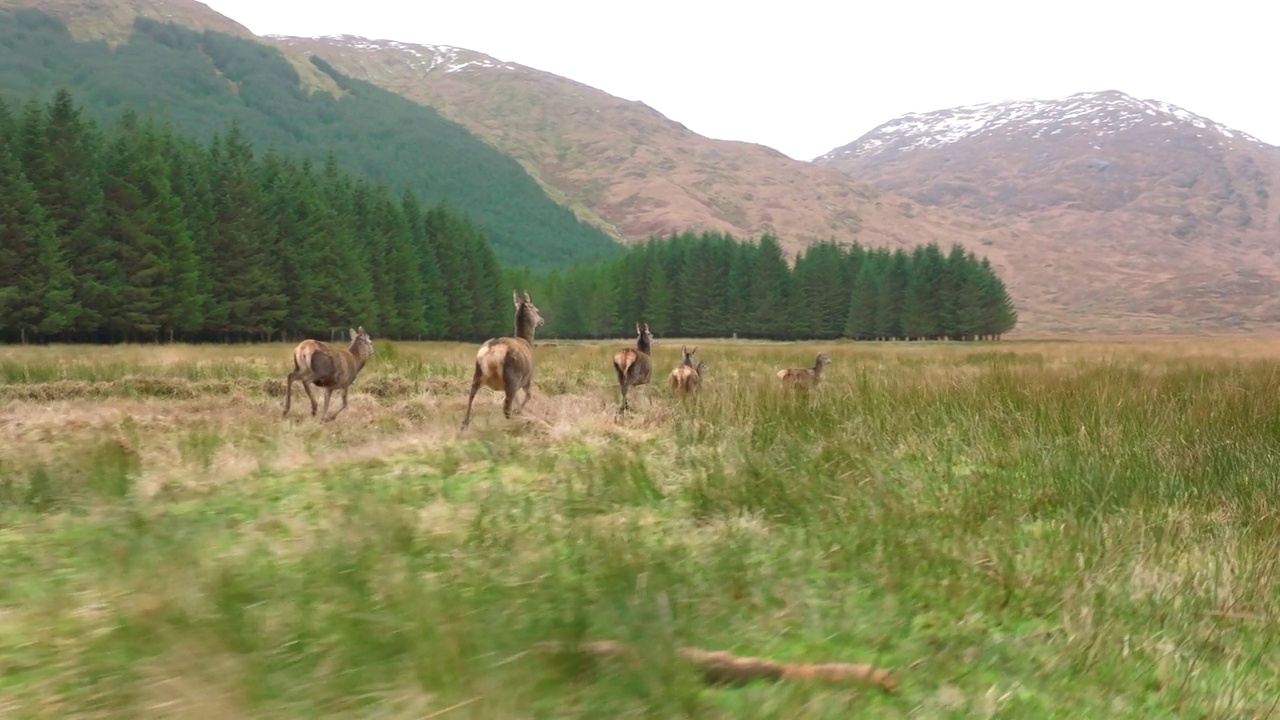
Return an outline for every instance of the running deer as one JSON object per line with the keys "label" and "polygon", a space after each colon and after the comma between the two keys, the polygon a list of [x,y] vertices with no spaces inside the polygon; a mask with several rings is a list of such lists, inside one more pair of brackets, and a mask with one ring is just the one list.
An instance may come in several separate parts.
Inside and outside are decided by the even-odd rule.
{"label": "running deer", "polygon": [[650,355],[653,337],[647,324],[639,321],[636,325],[637,337],[635,348],[627,348],[614,353],[613,362],[621,392],[622,399],[619,412],[629,409],[627,394],[629,388],[649,384],[652,364]]}
{"label": "running deer", "polygon": [[513,291],[515,337],[492,338],[481,345],[476,354],[472,384],[466,413],[459,430],[466,430],[470,423],[474,398],[482,385],[505,393],[503,408],[504,417],[510,419],[511,407],[518,390],[524,389],[524,397],[517,411],[522,411],[531,397],[531,386],[534,374],[534,337],[536,329],[546,323],[526,291],[522,295]]}
{"label": "running deer", "polygon": [[777,371],[776,377],[785,384],[799,386],[814,387],[820,382],[824,367],[832,362],[826,352],[817,354],[814,367],[810,368],[790,368]]}
{"label": "running deer", "polygon": [[692,351],[682,346],[683,359],[681,364],[675,367],[669,375],[669,382],[672,392],[679,396],[685,396],[697,392],[700,386],[702,373],[706,367],[706,363],[701,361],[694,363],[693,356],[699,349],[695,346]]}
{"label": "running deer", "polygon": [[[374,352],[372,341],[362,326],[349,330],[351,343],[348,349],[311,339],[303,340],[293,350],[293,370],[287,377],[286,403],[282,415],[287,416],[291,409],[292,388],[295,381],[300,381],[310,401],[312,417],[317,414],[318,405],[309,385],[314,385],[324,390],[324,404],[320,421],[325,422],[334,418],[347,407],[349,388]],[[341,391],[342,405],[332,416],[328,416],[331,395],[335,391]]]}

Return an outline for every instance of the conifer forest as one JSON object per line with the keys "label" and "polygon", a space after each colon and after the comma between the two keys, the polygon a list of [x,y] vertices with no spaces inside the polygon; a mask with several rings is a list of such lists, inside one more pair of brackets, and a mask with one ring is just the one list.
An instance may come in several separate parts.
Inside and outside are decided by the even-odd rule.
{"label": "conifer forest", "polygon": [[613,256],[551,270],[500,266],[485,230],[444,200],[427,206],[412,193],[349,173],[331,155],[322,164],[252,147],[234,121],[204,143],[180,134],[169,125],[129,112],[101,128],[64,88],[45,103],[34,97],[17,107],[0,102],[0,338],[10,342],[243,341],[325,336],[359,323],[377,338],[477,340],[511,332],[509,293],[514,286],[532,292],[548,320],[541,336],[566,339],[628,336],[637,320],[647,321],[659,337],[742,337],[776,339],[973,339],[997,337],[1015,327],[1017,316],[1005,287],[988,262],[956,245],[945,253],[935,244],[892,250],[828,242],[812,245],[789,266],[777,238],[767,235],[746,243],[712,232],[655,238]]}

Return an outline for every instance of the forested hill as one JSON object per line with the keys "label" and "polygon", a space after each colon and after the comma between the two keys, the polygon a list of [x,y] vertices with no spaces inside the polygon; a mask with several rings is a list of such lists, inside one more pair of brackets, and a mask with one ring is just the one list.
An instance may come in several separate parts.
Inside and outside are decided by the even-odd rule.
{"label": "forested hill", "polygon": [[68,88],[94,119],[109,125],[129,110],[172,123],[177,130],[204,142],[236,120],[246,140],[258,151],[274,149],[284,155],[322,162],[331,151],[340,166],[399,191],[409,189],[427,206],[443,201],[466,213],[491,239],[499,262],[506,266],[549,268],[612,255],[621,247],[597,228],[578,221],[571,211],[553,202],[519,164],[432,110],[365,82],[347,78],[320,61],[315,64],[341,87],[339,95],[302,85],[296,69],[273,46],[212,31],[203,32],[139,17],[128,42],[112,47],[103,40],[76,42],[60,19],[33,9],[0,12],[0,96],[17,106],[36,95],[48,102],[55,88]]}

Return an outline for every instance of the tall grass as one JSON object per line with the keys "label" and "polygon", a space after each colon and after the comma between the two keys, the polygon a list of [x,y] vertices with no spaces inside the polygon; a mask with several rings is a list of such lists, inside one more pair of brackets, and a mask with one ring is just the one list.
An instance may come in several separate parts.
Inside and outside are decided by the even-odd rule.
{"label": "tall grass", "polygon": [[[162,364],[129,347],[69,358],[58,348],[0,358],[30,368],[20,377],[5,368],[0,422],[16,440],[0,453],[0,710],[17,716],[438,717],[1103,717],[1266,717],[1280,697],[1280,648],[1276,647],[1280,535],[1275,491],[1280,365],[1261,348],[1206,341],[1202,344],[1040,343],[985,345],[830,346],[834,362],[814,392],[784,392],[771,372],[814,355],[813,344],[699,343],[711,367],[703,394],[679,404],[661,386],[644,388],[632,414],[618,418],[608,343],[540,345],[533,399],[524,418],[504,422],[496,396],[478,398],[474,431],[458,434],[473,347],[403,344],[376,356],[352,389],[352,409],[333,424],[281,419],[274,389],[288,348],[179,349]],[[709,689],[674,653],[683,644],[805,662],[871,662],[899,672],[902,692],[785,683]],[[605,638],[635,645],[639,665],[529,652],[539,642]],[[195,396],[171,399],[139,393],[124,378],[190,382]],[[83,382],[97,394],[33,401],[33,386]],[[658,342],[658,370],[680,358]]]}

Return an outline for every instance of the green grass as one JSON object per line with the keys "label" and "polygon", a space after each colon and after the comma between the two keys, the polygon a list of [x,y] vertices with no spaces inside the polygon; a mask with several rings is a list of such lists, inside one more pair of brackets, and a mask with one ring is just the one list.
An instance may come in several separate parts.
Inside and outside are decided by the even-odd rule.
{"label": "green grass", "polygon": [[[711,368],[703,396],[682,405],[668,398],[664,378],[680,354],[658,339],[654,384],[618,419],[608,343],[538,344],[535,392],[524,419],[502,420],[499,397],[483,390],[470,432],[458,433],[474,345],[383,344],[352,390],[351,407],[333,423],[316,424],[296,396],[293,420],[279,419],[287,345],[222,348],[0,348],[0,532],[0,714],[17,717],[491,718],[714,717],[787,718],[910,717],[1268,718],[1280,697],[1280,519],[1276,490],[1280,413],[1280,344],[1261,341],[876,345],[758,344],[698,341]],[[894,670],[902,684],[895,696],[870,687],[780,683],[711,689],[674,654],[682,644],[797,662],[867,662]],[[612,639],[634,644],[643,662],[635,665],[530,652],[538,642]],[[778,367],[808,365],[819,348],[834,358],[816,392],[783,392],[771,377]]]}

